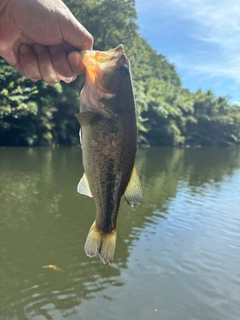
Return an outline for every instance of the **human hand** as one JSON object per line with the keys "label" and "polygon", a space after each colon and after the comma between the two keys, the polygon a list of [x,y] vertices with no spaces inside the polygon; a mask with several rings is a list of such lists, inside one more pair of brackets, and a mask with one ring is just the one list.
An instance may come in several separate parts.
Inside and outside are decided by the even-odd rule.
{"label": "human hand", "polygon": [[0,0],[0,55],[14,68],[25,76],[33,81],[37,81],[41,79],[51,85],[55,84],[60,80],[67,82],[73,81],[76,77],[76,75],[84,72],[84,67],[78,50],[92,50],[93,39],[86,29],[80,24],[61,0]]}

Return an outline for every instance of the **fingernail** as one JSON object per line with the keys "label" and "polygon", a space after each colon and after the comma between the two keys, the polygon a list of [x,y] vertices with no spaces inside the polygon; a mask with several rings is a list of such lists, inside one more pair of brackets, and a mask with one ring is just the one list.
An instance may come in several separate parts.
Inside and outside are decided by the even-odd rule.
{"label": "fingernail", "polygon": [[75,66],[78,66],[80,64],[79,59],[79,54],[74,52],[70,54],[69,55],[69,59],[71,64]]}
{"label": "fingernail", "polygon": [[59,78],[57,79],[52,79],[52,81],[48,82],[48,85],[53,86],[57,84],[58,82],[59,84],[60,79]]}
{"label": "fingernail", "polygon": [[22,54],[24,55],[28,53],[29,51],[29,47],[27,45],[23,44],[22,44],[19,49]]}
{"label": "fingernail", "polygon": [[34,78],[29,80],[31,80],[31,81],[35,83],[36,82],[42,79],[40,78]]}
{"label": "fingernail", "polygon": [[63,80],[67,83],[69,83],[76,79],[76,76],[71,76],[73,77],[68,77]]}

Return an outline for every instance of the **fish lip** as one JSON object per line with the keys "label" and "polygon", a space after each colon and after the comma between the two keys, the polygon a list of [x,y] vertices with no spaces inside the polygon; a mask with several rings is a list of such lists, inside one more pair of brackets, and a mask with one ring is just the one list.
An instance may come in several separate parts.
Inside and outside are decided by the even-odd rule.
{"label": "fish lip", "polygon": [[124,46],[121,44],[119,44],[116,48],[108,50],[109,51],[104,51],[102,52],[110,56],[115,57],[116,54],[118,56],[120,52],[120,54],[124,54]]}
{"label": "fish lip", "polygon": [[124,46],[121,44],[119,45],[115,48],[105,51],[91,50],[82,50],[80,53],[83,59],[86,55],[90,55],[90,56],[94,55],[98,52],[101,52],[102,54],[106,54],[107,56],[112,57],[116,54],[119,54],[119,52],[124,53]]}
{"label": "fish lip", "polygon": [[112,60],[117,59],[123,55],[125,54],[124,51],[124,46],[121,44],[115,48],[107,51],[89,50],[85,50],[81,51],[81,53],[82,61],[86,69],[86,73],[87,73],[89,77],[91,82],[94,83],[95,81],[95,77],[97,73],[100,69],[104,68],[105,64],[111,61]]}
{"label": "fish lip", "polygon": [[109,62],[111,60],[115,58],[118,58],[124,54],[124,46],[121,44],[116,47],[116,48],[108,50],[109,51],[88,50],[85,50],[81,51],[82,62],[88,70],[93,68],[98,64]]}

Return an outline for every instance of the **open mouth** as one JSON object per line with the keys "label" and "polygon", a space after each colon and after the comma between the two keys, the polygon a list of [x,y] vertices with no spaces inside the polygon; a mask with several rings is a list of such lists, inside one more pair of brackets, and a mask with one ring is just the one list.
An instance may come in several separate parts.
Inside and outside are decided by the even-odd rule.
{"label": "open mouth", "polygon": [[106,64],[113,60],[117,59],[123,55],[124,53],[124,48],[122,44],[120,44],[120,45],[113,49],[106,51],[95,51],[85,50],[81,52],[82,60],[82,61],[85,66],[87,70],[87,74],[89,77],[89,81],[94,82],[95,81],[95,77],[98,71],[102,69],[106,66]]}

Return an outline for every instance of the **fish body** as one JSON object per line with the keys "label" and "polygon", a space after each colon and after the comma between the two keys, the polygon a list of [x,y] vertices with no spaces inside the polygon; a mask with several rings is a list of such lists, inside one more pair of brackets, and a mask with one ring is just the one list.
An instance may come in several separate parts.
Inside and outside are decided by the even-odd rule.
{"label": "fish body", "polygon": [[78,192],[93,197],[96,205],[96,218],[89,232],[85,246],[85,253],[91,257],[98,254],[104,263],[112,263],[116,244],[116,224],[121,198],[124,195],[126,201],[133,207],[139,205],[143,199],[143,191],[134,165],[137,146],[137,134],[135,104],[132,85],[130,63],[124,52],[123,46],[119,44],[117,48],[105,52],[95,51],[83,51],[81,55],[86,68],[86,81],[80,95],[80,112],[77,117],[81,125],[80,137],[82,148],[84,174],[78,185]]}

